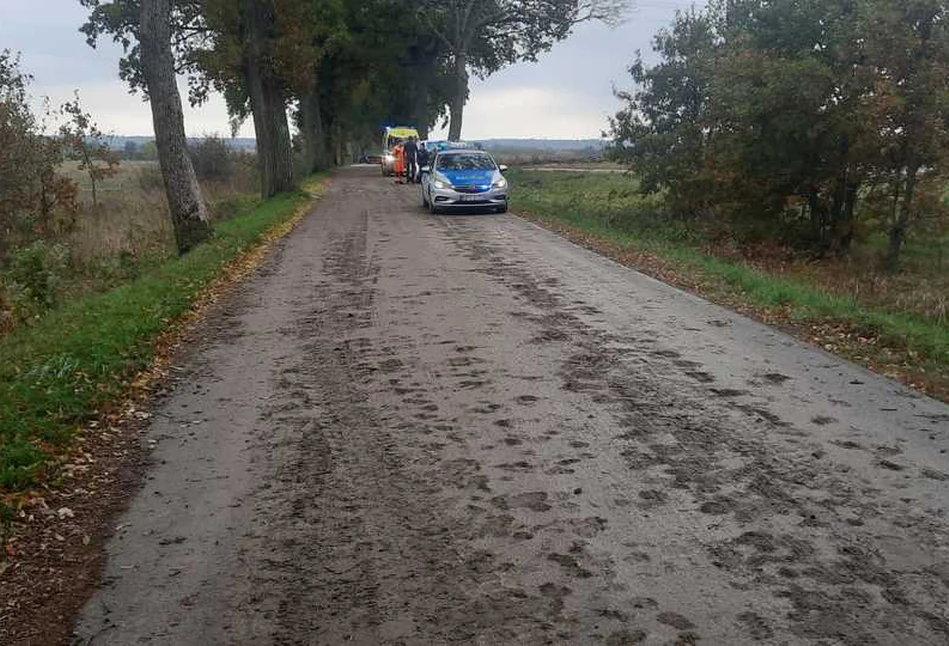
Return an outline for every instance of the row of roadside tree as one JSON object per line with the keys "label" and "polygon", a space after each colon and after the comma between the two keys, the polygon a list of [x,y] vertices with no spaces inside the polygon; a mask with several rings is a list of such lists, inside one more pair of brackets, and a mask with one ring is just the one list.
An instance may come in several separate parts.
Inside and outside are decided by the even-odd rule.
{"label": "row of roadside tree", "polygon": [[80,0],[91,12],[82,30],[93,47],[104,37],[118,41],[126,51],[120,65],[121,78],[150,97],[160,164],[166,185],[179,248],[182,254],[211,234],[206,212],[186,151],[182,104],[175,77],[188,74],[190,103],[202,104],[214,90],[225,96],[234,127],[252,118],[264,198],[295,186],[290,119],[294,119],[303,161],[297,172],[311,173],[341,162],[348,145],[373,142],[383,123],[399,122],[416,124],[423,136],[440,118],[450,122],[449,137],[460,138],[470,74],[485,76],[512,62],[532,59],[568,35],[575,24],[588,20],[615,21],[622,16],[627,0],[262,0]]}

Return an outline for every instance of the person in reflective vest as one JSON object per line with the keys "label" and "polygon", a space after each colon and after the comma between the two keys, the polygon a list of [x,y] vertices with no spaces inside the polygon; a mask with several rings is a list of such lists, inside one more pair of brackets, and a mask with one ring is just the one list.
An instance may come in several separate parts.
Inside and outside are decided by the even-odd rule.
{"label": "person in reflective vest", "polygon": [[398,144],[393,148],[393,152],[395,159],[393,170],[394,173],[400,183],[404,182],[405,166],[405,160],[403,144]]}

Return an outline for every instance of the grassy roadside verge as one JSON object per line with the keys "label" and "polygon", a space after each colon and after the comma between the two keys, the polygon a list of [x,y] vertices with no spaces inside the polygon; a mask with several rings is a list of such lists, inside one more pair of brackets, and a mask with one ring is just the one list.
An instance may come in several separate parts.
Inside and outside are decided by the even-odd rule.
{"label": "grassy roadside verge", "polygon": [[[574,241],[654,277],[761,320],[940,399],[949,402],[949,325],[911,312],[895,312],[869,306],[849,296],[828,291],[807,279],[777,275],[739,260],[715,256],[683,232],[657,226],[649,213],[655,206],[637,195],[632,180],[624,179],[631,187],[626,193],[606,195],[602,178],[586,179],[555,173],[516,171],[510,176],[515,187],[513,208],[522,215]],[[620,178],[607,180],[615,187]]]}
{"label": "grassy roadside verge", "polygon": [[[289,230],[286,225],[302,213],[313,199],[309,191],[278,196],[215,226],[215,239],[183,257],[165,261],[132,281],[107,292],[82,297],[59,308],[34,325],[0,338],[0,493],[26,489],[49,478],[49,461],[66,450],[78,431],[110,405],[121,400],[133,377],[152,363],[161,336],[176,327],[218,278],[256,246]],[[319,179],[308,184],[311,191],[319,191]]]}

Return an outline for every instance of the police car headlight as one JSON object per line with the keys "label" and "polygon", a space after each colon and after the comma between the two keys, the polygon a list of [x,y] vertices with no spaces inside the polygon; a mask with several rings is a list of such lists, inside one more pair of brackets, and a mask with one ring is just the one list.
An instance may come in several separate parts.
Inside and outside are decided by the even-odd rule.
{"label": "police car headlight", "polygon": [[446,182],[440,179],[436,178],[433,182],[434,187],[437,189],[445,189],[450,188],[450,185]]}
{"label": "police car headlight", "polygon": [[492,185],[492,187],[498,189],[502,189],[507,187],[508,183],[506,179],[502,177],[495,181]]}

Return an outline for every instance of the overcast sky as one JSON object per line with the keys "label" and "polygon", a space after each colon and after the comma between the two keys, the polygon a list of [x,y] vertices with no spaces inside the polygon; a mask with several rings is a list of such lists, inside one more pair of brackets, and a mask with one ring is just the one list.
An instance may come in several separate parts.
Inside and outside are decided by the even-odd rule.
{"label": "overcast sky", "polygon": [[[537,63],[513,65],[484,81],[474,80],[465,117],[464,137],[471,139],[501,138],[597,138],[617,106],[611,86],[629,86],[626,69],[638,48],[648,51],[652,34],[672,20],[675,10],[689,8],[691,0],[638,0],[627,22],[614,30],[599,24],[582,25],[568,40],[559,44]],[[139,96],[130,95],[116,74],[121,48],[105,42],[96,51],[88,47],[78,29],[87,14],[77,0],[0,0],[0,47],[22,52],[24,69],[34,75],[33,95],[49,96],[55,106],[63,102],[78,88],[85,108],[94,115],[104,131],[122,135],[150,135],[152,131],[150,112]],[[222,101],[218,98],[196,110],[186,108],[186,128],[190,136],[228,132],[227,115]],[[252,124],[246,124],[240,135],[253,136]]]}

